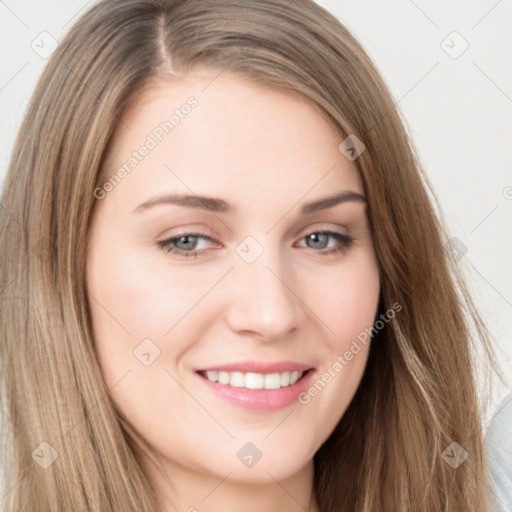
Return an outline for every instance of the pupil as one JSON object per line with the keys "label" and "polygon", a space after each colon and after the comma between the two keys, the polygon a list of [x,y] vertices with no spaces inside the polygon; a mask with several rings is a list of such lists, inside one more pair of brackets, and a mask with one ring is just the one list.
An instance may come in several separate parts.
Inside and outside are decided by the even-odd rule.
{"label": "pupil", "polygon": [[313,242],[313,248],[325,248],[327,245],[327,240],[328,238],[326,234],[316,233],[317,234],[313,234],[309,235],[309,240]]}
{"label": "pupil", "polygon": [[175,242],[178,244],[183,244],[183,247],[178,247],[187,250],[185,249],[190,249],[192,246],[195,247],[195,243],[193,241],[191,244],[191,239],[195,238],[194,237],[188,236],[182,236]]}

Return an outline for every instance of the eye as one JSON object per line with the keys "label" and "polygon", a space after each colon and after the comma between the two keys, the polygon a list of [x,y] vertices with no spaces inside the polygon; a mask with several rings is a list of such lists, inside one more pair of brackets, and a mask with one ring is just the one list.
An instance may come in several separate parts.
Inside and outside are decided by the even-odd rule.
{"label": "eye", "polygon": [[[346,250],[350,247],[354,240],[354,238],[348,235],[332,231],[316,231],[306,234],[301,240],[306,240],[306,246],[309,248],[314,249],[321,254],[336,254]],[[334,241],[334,246],[328,242]]]}
{"label": "eye", "polygon": [[207,242],[213,242],[212,238],[206,235],[199,233],[186,233],[181,235],[158,242],[158,245],[167,252],[187,257],[196,257],[198,254],[198,249],[203,249],[200,239]]}

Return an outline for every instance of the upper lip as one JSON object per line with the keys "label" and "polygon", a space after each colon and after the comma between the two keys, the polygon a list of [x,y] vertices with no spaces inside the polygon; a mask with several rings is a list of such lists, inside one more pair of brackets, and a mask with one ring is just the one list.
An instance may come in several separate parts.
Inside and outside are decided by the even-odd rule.
{"label": "upper lip", "polygon": [[278,373],[289,371],[301,371],[303,372],[313,368],[312,366],[305,364],[289,361],[270,362],[270,363],[254,361],[242,361],[244,362],[239,362],[206,367],[198,369],[197,372],[214,371],[239,372],[246,373],[259,373],[263,374]]}

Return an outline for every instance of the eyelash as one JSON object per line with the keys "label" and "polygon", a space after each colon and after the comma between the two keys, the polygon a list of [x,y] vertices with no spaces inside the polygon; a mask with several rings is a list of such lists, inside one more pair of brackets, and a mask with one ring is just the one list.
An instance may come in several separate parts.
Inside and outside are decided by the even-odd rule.
{"label": "eyelash", "polygon": [[[201,233],[193,232],[186,233],[164,240],[158,242],[159,246],[168,253],[172,253],[179,256],[190,257],[197,257],[201,251],[196,250],[192,251],[184,251],[173,246],[173,243],[185,237],[199,237],[210,242],[215,241],[210,237]],[[301,239],[302,240],[314,234],[321,235],[327,235],[337,240],[341,244],[340,247],[326,250],[327,249],[318,250],[313,252],[318,252],[323,255],[335,255],[343,252],[349,249],[354,241],[354,238],[348,235],[326,230],[319,230],[315,231],[312,231],[304,235]]]}

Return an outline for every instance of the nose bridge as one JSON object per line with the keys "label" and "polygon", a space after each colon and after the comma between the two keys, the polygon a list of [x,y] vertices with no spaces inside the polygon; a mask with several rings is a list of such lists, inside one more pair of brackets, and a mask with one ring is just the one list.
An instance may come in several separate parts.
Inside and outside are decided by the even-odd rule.
{"label": "nose bridge", "polygon": [[271,250],[267,247],[255,261],[249,263],[241,257],[236,261],[234,270],[231,277],[235,289],[230,306],[228,319],[233,329],[239,331],[253,331],[268,339],[283,336],[299,323],[301,311],[299,302],[293,291],[293,282],[288,282],[291,278],[284,265],[278,250]]}

